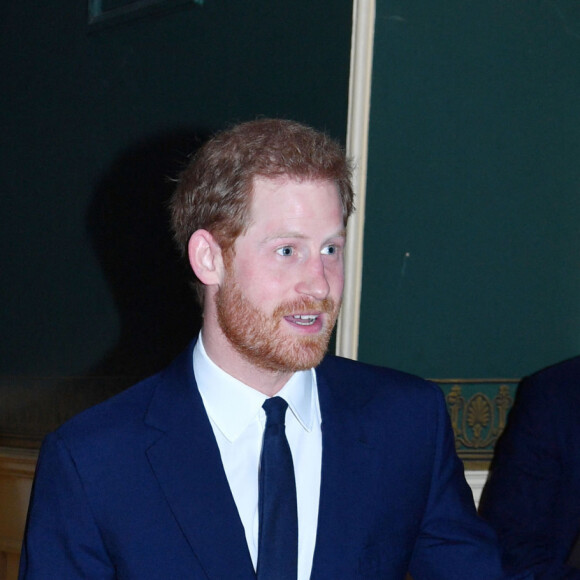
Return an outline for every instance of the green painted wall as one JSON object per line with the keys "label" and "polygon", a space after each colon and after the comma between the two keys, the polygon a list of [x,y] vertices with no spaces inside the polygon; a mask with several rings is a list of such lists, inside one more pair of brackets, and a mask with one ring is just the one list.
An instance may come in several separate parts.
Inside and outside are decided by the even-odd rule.
{"label": "green painted wall", "polygon": [[[176,173],[188,154],[209,132],[259,115],[290,117],[313,125],[344,141],[346,130],[352,2],[338,0],[329,5],[313,2],[206,0],[201,6],[192,2],[171,11],[98,29],[88,29],[86,0],[25,1],[3,3],[0,40],[1,191],[0,199],[2,282],[0,289],[0,432],[20,433],[32,426],[37,434],[66,418],[72,412],[163,366],[193,335],[198,325],[197,312],[170,243],[164,206],[173,186],[166,179]],[[111,375],[115,380],[89,377]]]}
{"label": "green painted wall", "polygon": [[[343,139],[346,126],[351,2],[335,2],[332,11],[318,9],[309,2],[221,2],[206,0],[205,4],[91,33],[87,28],[86,2],[61,1],[12,3],[2,9],[3,31],[0,42],[2,82],[2,211],[3,296],[2,333],[2,373],[67,373],[80,371],[93,362],[118,334],[117,314],[87,231],[87,215],[102,182],[132,163],[136,182],[149,170],[157,142],[161,154],[176,156],[175,170],[185,157],[188,138],[258,115],[281,115],[307,121]],[[134,192],[127,214],[147,211],[139,205],[139,192]],[[174,151],[163,150],[164,143],[176,141]]]}
{"label": "green painted wall", "polygon": [[476,378],[517,377],[580,352],[580,14],[576,2],[531,0],[526,2],[482,1],[405,0],[397,2],[378,2],[370,128],[370,144],[359,359],[435,378]]}
{"label": "green painted wall", "polygon": [[[352,3],[341,0],[328,8],[308,2],[205,2],[96,30],[88,29],[85,2],[62,1],[9,3],[1,9],[0,61],[3,89],[0,93],[2,192],[0,199],[2,270],[0,325],[0,435],[36,437],[71,413],[163,365],[197,329],[197,314],[168,238],[164,204],[172,188],[167,180],[206,134],[231,122],[263,115],[289,116],[327,130],[340,139],[345,138]],[[580,98],[580,16],[572,0],[545,2],[407,0],[378,3],[373,86],[359,359],[438,378],[480,378],[517,377],[580,351]]]}

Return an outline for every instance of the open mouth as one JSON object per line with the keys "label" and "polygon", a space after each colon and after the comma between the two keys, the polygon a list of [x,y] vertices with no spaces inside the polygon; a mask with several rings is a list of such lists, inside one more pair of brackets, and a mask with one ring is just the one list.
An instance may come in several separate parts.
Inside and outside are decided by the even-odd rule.
{"label": "open mouth", "polygon": [[289,317],[294,323],[300,326],[310,326],[314,324],[318,318],[318,315],[294,315]]}

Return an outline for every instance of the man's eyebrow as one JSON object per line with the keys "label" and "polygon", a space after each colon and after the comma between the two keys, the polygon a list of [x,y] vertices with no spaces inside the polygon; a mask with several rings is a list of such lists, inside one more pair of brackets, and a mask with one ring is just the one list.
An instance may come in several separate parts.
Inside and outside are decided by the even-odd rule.
{"label": "man's eyebrow", "polygon": [[[294,231],[284,231],[280,232],[277,232],[266,237],[263,241],[263,243],[267,243],[271,241],[282,239],[306,239],[309,237],[300,232]],[[326,240],[331,240],[337,238],[346,238],[346,228],[342,228],[341,230],[336,233],[329,236]]]}
{"label": "man's eyebrow", "polygon": [[305,235],[299,232],[287,231],[282,231],[280,232],[276,232],[266,237],[265,240],[266,242],[274,240],[281,239],[292,238],[305,239],[306,237]]}
{"label": "man's eyebrow", "polygon": [[346,239],[346,228],[342,228],[342,229],[327,238],[327,240],[332,240],[337,238],[341,238]]}

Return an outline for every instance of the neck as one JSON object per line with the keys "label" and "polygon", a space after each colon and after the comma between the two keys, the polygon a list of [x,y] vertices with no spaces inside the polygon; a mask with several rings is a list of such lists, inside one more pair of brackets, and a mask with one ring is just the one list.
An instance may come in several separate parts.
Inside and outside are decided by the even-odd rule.
{"label": "neck", "polygon": [[244,356],[236,350],[221,331],[219,325],[205,324],[202,330],[203,344],[208,357],[219,367],[227,373],[248,386],[270,397],[276,395],[294,374],[290,371],[272,371],[258,367],[246,360]]}

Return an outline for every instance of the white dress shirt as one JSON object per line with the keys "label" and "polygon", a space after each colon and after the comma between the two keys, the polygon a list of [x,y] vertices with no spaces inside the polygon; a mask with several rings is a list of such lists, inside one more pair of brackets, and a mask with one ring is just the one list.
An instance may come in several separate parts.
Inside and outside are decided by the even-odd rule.
{"label": "white dress shirt", "polygon": [[[205,351],[200,334],[193,353],[193,367],[197,383],[218,444],[225,473],[243,525],[249,550],[255,570],[257,565],[259,524],[258,519],[258,477],[261,449],[266,416],[262,406],[267,396],[239,381],[214,364]],[[298,550],[298,580],[310,579],[316,537],[320,488],[322,447],[321,420],[315,372],[310,370],[296,372],[278,394],[288,402],[290,412],[286,413],[286,432],[293,459],[296,481],[299,535]]]}

